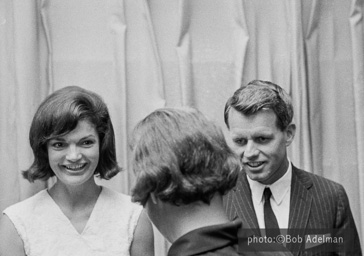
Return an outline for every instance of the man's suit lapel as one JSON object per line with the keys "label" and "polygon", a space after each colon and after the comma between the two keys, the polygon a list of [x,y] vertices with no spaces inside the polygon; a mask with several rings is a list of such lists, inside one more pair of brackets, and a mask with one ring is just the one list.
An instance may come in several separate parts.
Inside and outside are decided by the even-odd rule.
{"label": "man's suit lapel", "polygon": [[[303,172],[298,171],[296,167],[292,166],[292,171],[291,194],[290,204],[289,223],[289,227],[288,234],[295,238],[301,237],[304,238],[307,225],[311,209],[312,201],[313,198],[311,193],[309,193],[309,188],[313,185],[310,177]],[[289,243],[286,247],[291,251],[296,252],[305,248],[298,248],[303,245],[299,244]]]}
{"label": "man's suit lapel", "polygon": [[259,226],[253,204],[252,199],[250,187],[245,173],[243,171],[239,177],[238,183],[236,187],[234,192],[233,203],[235,205],[238,216],[241,220],[243,229],[251,229],[256,235],[260,236]]}
{"label": "man's suit lapel", "polygon": [[[312,182],[309,176],[303,171],[299,171],[296,167],[292,166],[291,198],[290,201],[289,226],[288,234],[294,237],[304,237],[311,209],[313,196],[309,193],[309,189],[312,185]],[[251,229],[256,235],[260,236],[260,231],[252,200],[251,192],[249,184],[247,180],[246,174],[242,172],[233,193],[230,194],[236,213],[242,222],[243,223],[242,227],[246,229]],[[294,252],[304,249],[299,247],[303,245],[292,243],[287,244],[287,249]]]}

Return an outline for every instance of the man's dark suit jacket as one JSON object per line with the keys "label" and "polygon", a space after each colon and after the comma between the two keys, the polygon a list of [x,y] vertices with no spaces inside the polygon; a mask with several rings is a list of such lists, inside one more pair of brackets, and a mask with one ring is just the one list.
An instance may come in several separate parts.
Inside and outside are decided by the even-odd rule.
{"label": "man's dark suit jacket", "polygon": [[[292,237],[304,237],[317,229],[335,229],[337,237],[344,236],[344,247],[336,248],[337,251],[346,251],[351,250],[345,255],[361,255],[361,249],[358,235],[349,204],[349,200],[343,187],[339,184],[319,176],[304,171],[292,166],[292,171],[291,192],[288,234]],[[245,173],[240,174],[236,187],[225,196],[224,203],[226,211],[230,219],[234,219],[239,218],[242,222],[242,228],[252,230],[257,236],[261,236],[252,200],[250,187]],[[305,250],[305,243],[287,243],[287,247],[295,256]]]}

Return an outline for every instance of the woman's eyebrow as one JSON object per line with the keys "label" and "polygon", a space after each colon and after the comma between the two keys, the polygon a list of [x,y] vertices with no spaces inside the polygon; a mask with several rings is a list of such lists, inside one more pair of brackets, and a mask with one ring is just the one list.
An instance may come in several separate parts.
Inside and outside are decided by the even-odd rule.
{"label": "woman's eyebrow", "polygon": [[92,134],[85,136],[80,139],[81,140],[90,138],[94,138],[97,137],[93,134]]}
{"label": "woman's eyebrow", "polygon": [[65,141],[65,139],[61,137],[54,137],[49,140]]}

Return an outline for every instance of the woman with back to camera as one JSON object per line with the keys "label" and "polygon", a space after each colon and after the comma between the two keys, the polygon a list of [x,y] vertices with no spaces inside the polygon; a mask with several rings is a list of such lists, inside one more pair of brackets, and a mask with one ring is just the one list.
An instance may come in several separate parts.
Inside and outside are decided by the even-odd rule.
{"label": "woman with back to camera", "polygon": [[154,255],[152,227],[141,206],[131,202],[130,197],[96,184],[94,175],[104,179],[110,179],[120,171],[116,161],[115,143],[113,127],[107,108],[99,95],[76,86],[69,86],[55,92],[46,98],[39,107],[33,119],[29,135],[30,142],[34,155],[34,161],[30,168],[22,173],[31,182],[37,179],[46,180],[53,176],[57,176],[57,181],[51,188],[43,190],[31,197],[4,210],[0,223],[0,256],[6,256],[74,255],[81,256],[103,255],[108,256],[119,255]]}
{"label": "woman with back to camera", "polygon": [[133,169],[136,174],[136,182],[132,192],[133,200],[142,204],[145,208],[150,219],[163,236],[172,244],[168,252],[168,256],[211,255],[226,255],[233,256],[238,255],[238,232],[241,225],[241,221],[230,221],[225,213],[222,197],[235,186],[240,169],[239,161],[229,148],[219,127],[213,122],[209,120],[198,110],[184,107],[185,108],[165,108],[156,110],[140,121],[134,129],[131,144]]}

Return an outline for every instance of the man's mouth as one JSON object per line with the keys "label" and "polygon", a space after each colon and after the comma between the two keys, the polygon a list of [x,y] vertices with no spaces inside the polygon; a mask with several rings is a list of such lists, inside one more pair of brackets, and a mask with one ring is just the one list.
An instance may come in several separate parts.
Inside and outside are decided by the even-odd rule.
{"label": "man's mouth", "polygon": [[257,161],[255,162],[247,162],[244,164],[252,168],[256,168],[259,167],[265,163],[260,161],[259,162]]}

